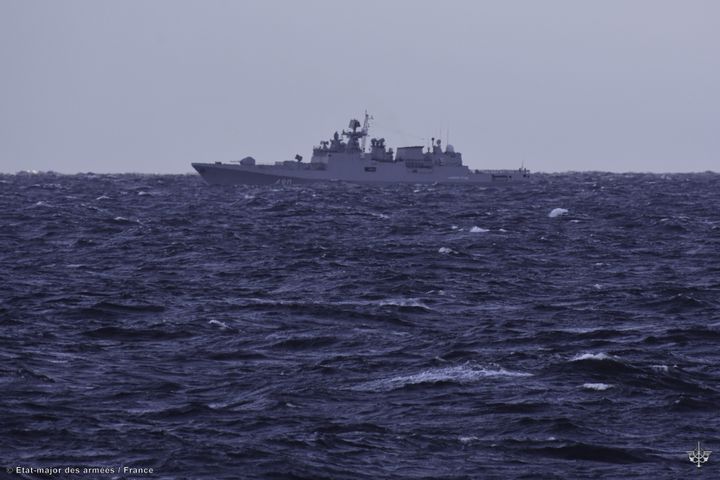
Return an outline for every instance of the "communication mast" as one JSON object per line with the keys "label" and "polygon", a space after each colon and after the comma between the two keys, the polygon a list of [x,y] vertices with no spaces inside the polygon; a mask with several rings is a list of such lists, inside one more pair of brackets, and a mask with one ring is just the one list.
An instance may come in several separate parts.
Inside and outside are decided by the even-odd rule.
{"label": "communication mast", "polygon": [[364,121],[361,132],[363,135],[361,141],[361,151],[365,153],[365,150],[366,140],[370,124],[370,120],[374,118],[368,114],[367,110],[365,110],[365,114]]}

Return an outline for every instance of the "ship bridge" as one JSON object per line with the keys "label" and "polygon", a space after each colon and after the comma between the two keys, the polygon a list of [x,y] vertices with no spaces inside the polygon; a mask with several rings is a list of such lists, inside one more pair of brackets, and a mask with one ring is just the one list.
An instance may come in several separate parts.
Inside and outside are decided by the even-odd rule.
{"label": "ship bridge", "polygon": [[[311,159],[311,163],[327,163],[331,157],[338,158],[362,158],[365,152],[365,139],[368,135],[369,117],[366,111],[365,117],[365,121],[363,125],[356,119],[351,119],[348,127],[348,131],[343,130],[341,134],[336,131],[333,136],[329,141],[321,141],[319,146],[313,147],[313,155]],[[342,137],[347,137],[347,141],[344,141]]]}

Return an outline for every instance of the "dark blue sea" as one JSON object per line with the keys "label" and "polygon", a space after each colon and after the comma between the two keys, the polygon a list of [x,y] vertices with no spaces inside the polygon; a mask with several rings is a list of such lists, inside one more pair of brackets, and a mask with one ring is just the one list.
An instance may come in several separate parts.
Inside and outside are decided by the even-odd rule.
{"label": "dark blue sea", "polygon": [[[720,174],[671,175],[578,173],[535,176],[529,185],[498,187],[316,185],[307,187],[210,187],[197,176],[17,174],[0,176],[0,477],[12,479],[477,479],[719,478],[720,474]],[[689,461],[687,454],[698,446],[714,452],[700,468]]]}

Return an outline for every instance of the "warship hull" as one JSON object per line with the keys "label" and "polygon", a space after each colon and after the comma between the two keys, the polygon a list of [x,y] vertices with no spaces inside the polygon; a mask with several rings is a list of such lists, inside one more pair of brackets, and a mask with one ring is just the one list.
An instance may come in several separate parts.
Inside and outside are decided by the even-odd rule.
{"label": "warship hull", "polygon": [[466,167],[446,167],[430,169],[409,169],[401,164],[365,164],[354,166],[349,164],[347,168],[336,168],[331,171],[311,168],[311,164],[300,164],[295,168],[280,166],[263,165],[247,166],[235,164],[215,163],[192,163],[193,167],[208,184],[215,185],[284,185],[339,181],[355,183],[380,184],[395,184],[402,183],[419,184],[423,183],[436,184],[498,184],[522,182],[529,180],[529,174],[523,170],[472,171]]}

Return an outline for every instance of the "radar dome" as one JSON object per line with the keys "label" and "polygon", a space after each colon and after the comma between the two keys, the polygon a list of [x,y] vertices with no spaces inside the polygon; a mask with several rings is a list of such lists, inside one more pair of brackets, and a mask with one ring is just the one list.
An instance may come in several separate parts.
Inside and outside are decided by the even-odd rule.
{"label": "radar dome", "polygon": [[453,145],[449,144],[446,147],[446,152],[453,153],[455,152],[454,147]]}

